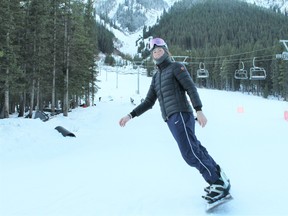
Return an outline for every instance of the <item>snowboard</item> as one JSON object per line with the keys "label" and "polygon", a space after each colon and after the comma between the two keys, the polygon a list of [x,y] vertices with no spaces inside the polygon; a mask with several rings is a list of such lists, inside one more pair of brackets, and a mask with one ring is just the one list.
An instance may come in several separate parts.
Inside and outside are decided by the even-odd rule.
{"label": "snowboard", "polygon": [[223,197],[223,198],[212,203],[207,203],[206,208],[206,212],[209,213],[213,212],[218,207],[232,200],[234,198],[229,194],[225,197]]}

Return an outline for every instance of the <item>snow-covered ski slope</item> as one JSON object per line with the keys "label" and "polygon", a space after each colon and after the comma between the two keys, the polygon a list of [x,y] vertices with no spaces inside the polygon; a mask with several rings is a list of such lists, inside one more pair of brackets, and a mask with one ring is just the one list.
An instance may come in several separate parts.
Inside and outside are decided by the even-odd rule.
{"label": "snow-covered ski slope", "polygon": [[[141,117],[135,118],[122,128],[117,124],[120,118],[131,111],[135,107],[129,102],[132,96],[137,104],[145,95],[152,79],[141,75],[139,79],[139,95],[135,93],[138,89],[137,74],[118,73],[118,79],[115,71],[102,68],[100,78],[101,82],[97,83],[101,88],[96,96],[96,106],[74,109],[67,118],[60,115],[46,122],[36,119],[35,120],[12,117],[8,119],[0,120],[0,216],[153,216],[172,216],[205,215],[205,202],[201,197],[206,184],[197,171],[187,165],[181,157],[178,147],[161,116],[158,103]],[[209,120],[206,128],[196,127],[198,137],[209,152],[224,169],[232,184],[231,192],[234,199],[213,213],[213,215],[239,215],[243,216],[268,215],[287,215],[286,202],[288,175],[287,171],[288,131],[288,121],[284,121],[284,112],[288,110],[288,103],[239,93],[204,89],[198,89],[204,105],[203,110]],[[54,129],[57,126],[62,126],[75,134],[76,138],[63,136]],[[101,96],[101,103],[97,100]]]}

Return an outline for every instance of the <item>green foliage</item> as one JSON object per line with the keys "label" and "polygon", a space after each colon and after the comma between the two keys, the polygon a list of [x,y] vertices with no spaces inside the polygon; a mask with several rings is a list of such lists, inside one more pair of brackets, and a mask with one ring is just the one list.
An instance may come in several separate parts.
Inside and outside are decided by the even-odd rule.
{"label": "green foliage", "polygon": [[[178,2],[166,12],[161,17],[158,24],[149,28],[148,32],[144,33],[144,38],[151,36],[164,38],[168,45],[170,52],[174,55],[189,55],[189,60],[191,73],[196,82],[202,86],[204,82],[206,87],[231,90],[243,90],[257,94],[266,95],[267,93],[287,98],[287,64],[288,62],[276,59],[276,54],[283,52],[283,47],[279,42],[280,39],[287,39],[288,31],[288,17],[282,14],[247,3],[234,0],[184,0]],[[267,72],[267,78],[261,81],[243,80],[235,80],[234,77],[235,70],[239,69],[239,62],[243,61],[248,72],[253,65],[253,58],[256,57],[255,66],[265,68]],[[204,62],[206,67],[210,73],[209,79],[204,80],[197,80],[195,75],[200,62]]]}
{"label": "green foliage", "polygon": [[97,29],[98,45],[100,51],[104,53],[110,54],[114,51],[113,42],[114,34],[109,31],[102,25],[97,23],[96,25]]}
{"label": "green foliage", "polygon": [[[80,0],[1,0],[0,3],[0,107],[0,113],[4,106],[4,91],[9,91],[9,106],[13,105],[25,107],[31,105],[30,100],[33,100],[32,93],[37,95],[37,100],[41,109],[51,103],[52,88],[53,72],[55,63],[55,101],[62,101],[64,92],[64,80],[66,75],[66,71],[69,71],[69,99],[77,100],[84,97],[89,98],[98,90],[94,83],[97,77],[97,69],[95,63],[95,59],[99,52],[109,53],[113,53],[113,34],[110,34],[96,23],[95,10],[95,0],[88,0],[84,2]],[[34,98],[35,102],[33,106],[36,106],[36,95]]]}
{"label": "green foliage", "polygon": [[115,65],[116,62],[113,56],[109,55],[107,55],[104,61],[105,63],[106,64],[111,66]]}
{"label": "green foliage", "polygon": [[0,6],[1,21],[0,22],[0,51],[1,49],[0,56],[0,92],[3,92],[5,90],[13,90],[18,88],[20,84],[12,82],[18,77],[21,76],[21,71],[17,64],[19,56],[19,43],[18,36],[22,27],[22,18],[21,9],[19,5],[19,0],[12,0],[10,1],[1,1]]}

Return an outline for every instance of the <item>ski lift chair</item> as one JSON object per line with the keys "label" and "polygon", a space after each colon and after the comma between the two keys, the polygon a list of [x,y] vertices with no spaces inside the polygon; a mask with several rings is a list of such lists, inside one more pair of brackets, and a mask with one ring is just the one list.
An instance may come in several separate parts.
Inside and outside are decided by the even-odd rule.
{"label": "ski lift chair", "polygon": [[262,80],[266,79],[266,75],[267,77],[265,69],[261,67],[256,67],[255,64],[255,56],[253,59],[253,67],[250,68],[250,80]]}
{"label": "ski lift chair", "polygon": [[200,61],[199,68],[197,71],[197,78],[207,78],[209,77],[209,73],[207,69],[205,69],[205,65],[202,61],[201,63]]}
{"label": "ski lift chair", "polygon": [[266,79],[266,72],[264,68],[258,67],[254,67],[250,68],[250,80],[262,80]]}
{"label": "ski lift chair", "polygon": [[243,79],[248,79],[247,69],[246,71],[244,68],[244,64],[245,63],[241,62],[242,64],[242,68],[235,71],[234,78],[236,79],[240,79],[245,80]]}

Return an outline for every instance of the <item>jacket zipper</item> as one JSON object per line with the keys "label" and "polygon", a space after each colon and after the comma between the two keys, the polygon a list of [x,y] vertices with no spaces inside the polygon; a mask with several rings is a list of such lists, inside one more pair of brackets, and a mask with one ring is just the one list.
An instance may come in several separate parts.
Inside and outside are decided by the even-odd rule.
{"label": "jacket zipper", "polygon": [[162,70],[158,70],[160,71],[160,78],[159,76],[160,81],[159,79],[160,93],[161,97],[163,106],[163,110],[165,118],[165,120],[168,120],[167,113],[166,115],[166,110],[164,101],[164,97],[162,91]]}

